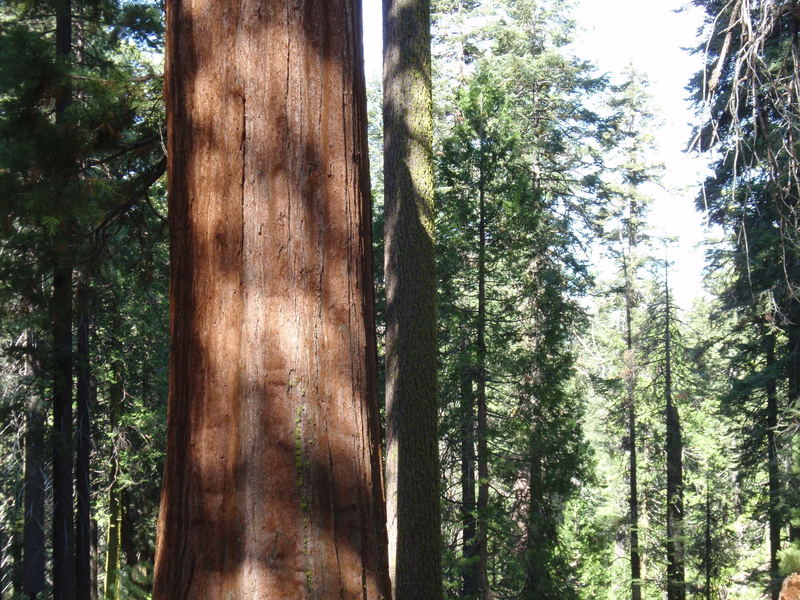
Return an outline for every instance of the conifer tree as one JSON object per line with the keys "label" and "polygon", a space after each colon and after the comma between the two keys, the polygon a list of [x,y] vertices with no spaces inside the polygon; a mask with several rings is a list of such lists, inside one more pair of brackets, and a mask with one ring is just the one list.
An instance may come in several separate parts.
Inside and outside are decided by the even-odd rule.
{"label": "conifer tree", "polygon": [[439,504],[438,415],[436,396],[436,282],[434,270],[434,224],[433,187],[430,3],[426,0],[384,0],[384,185],[386,320],[386,474],[390,572],[395,600],[441,599],[441,556]]}
{"label": "conifer tree", "polygon": [[704,107],[706,118],[693,140],[699,150],[716,152],[713,175],[696,203],[712,222],[725,228],[726,245],[717,249],[716,265],[729,264],[727,256],[732,250],[733,270],[723,294],[726,309],[740,318],[738,328],[746,340],[731,354],[732,364],[749,364],[752,375],[737,378],[726,403],[759,415],[755,427],[746,424],[747,440],[741,447],[743,465],[766,472],[769,483],[764,517],[769,523],[771,596],[777,599],[780,582],[777,570],[777,557],[787,520],[787,512],[778,508],[783,503],[793,504],[798,501],[790,491],[797,484],[782,485],[778,480],[791,481],[791,473],[778,469],[778,454],[791,452],[792,440],[777,435],[800,395],[798,384],[800,303],[795,292],[800,275],[797,232],[799,163],[797,159],[799,109],[797,71],[799,13],[794,2],[718,2],[714,0],[695,0],[706,13],[705,69],[692,80],[697,105]]}

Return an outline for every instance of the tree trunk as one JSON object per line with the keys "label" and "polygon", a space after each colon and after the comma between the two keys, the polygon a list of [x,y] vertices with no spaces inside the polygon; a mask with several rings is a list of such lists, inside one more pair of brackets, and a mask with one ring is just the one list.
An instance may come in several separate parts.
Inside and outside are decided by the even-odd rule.
{"label": "tree trunk", "polygon": [[526,573],[524,587],[520,598],[527,600],[545,600],[551,588],[551,582],[547,572],[546,563],[547,554],[551,549],[546,522],[544,500],[542,495],[543,477],[542,457],[534,449],[537,443],[537,436],[536,427],[532,427],[529,442],[529,501],[526,528],[526,562],[525,567]]}
{"label": "tree trunk", "polygon": [[[787,364],[788,392],[789,406],[791,410],[800,410],[800,304],[795,297],[791,303],[790,316],[790,325],[787,326],[786,359]],[[798,492],[798,476],[792,473],[789,484],[794,491],[793,497],[790,497],[791,508],[795,511],[800,511],[800,496]],[[800,542],[800,527],[790,524],[788,538],[790,543]],[[797,436],[793,436],[789,443],[793,445],[793,454],[797,455],[800,451],[797,447],[798,441]],[[792,262],[794,273],[798,273],[798,260],[796,257]]]}
{"label": "tree trunk", "polygon": [[[629,269],[628,261],[623,249],[623,271],[625,283],[626,331],[625,381],[626,387],[626,403],[628,427],[629,465],[630,557],[631,583],[631,600],[641,600],[641,562],[639,544],[639,519],[637,457],[637,438],[635,393],[637,378],[637,368],[633,340],[632,322],[633,300],[633,276]],[[633,245],[629,237],[628,252],[632,250]]]}
{"label": "tree trunk", "polygon": [[253,1],[201,4],[172,0],[167,5],[167,71],[171,256],[171,342],[167,453],[158,530],[153,600],[390,598],[378,414],[365,94],[360,0]]}
{"label": "tree trunk", "polygon": [[672,391],[671,348],[671,312],[669,286],[666,282],[665,353],[666,446],[667,470],[667,596],[668,600],[686,600],[683,549],[683,472],[682,455],[683,451],[682,434],[678,410],[673,402]]}
{"label": "tree trunk", "polygon": [[430,0],[383,0],[384,34],[384,130],[386,331],[386,482],[390,572],[395,600],[437,600],[442,597],[441,564],[437,388],[436,283],[434,268],[431,61],[430,36]]}
{"label": "tree trunk", "polygon": [[12,560],[10,576],[10,581],[12,596],[16,598],[21,597],[22,590],[23,570],[23,556],[24,498],[18,494],[15,499],[14,506],[14,526],[12,532],[12,537],[10,547],[10,555]]}
{"label": "tree trunk", "polygon": [[475,516],[476,506],[475,488],[476,484],[475,475],[475,445],[474,402],[473,383],[471,375],[466,368],[461,380],[461,410],[462,420],[461,443],[461,476],[462,498],[462,534],[463,556],[465,564],[463,575],[462,596],[468,600],[474,600],[477,596],[480,586],[480,580],[478,568],[478,554],[476,520]]}
{"label": "tree trunk", "polygon": [[99,536],[97,519],[91,519],[91,568],[90,572],[91,578],[91,596],[92,600],[98,600],[99,596],[98,591],[98,575],[100,566],[98,538]]}
{"label": "tree trunk", "polygon": [[[487,357],[486,336],[486,197],[484,180],[486,165],[480,164],[479,204],[479,226],[478,281],[478,311],[476,355],[477,363],[477,388],[476,392],[477,408],[477,460],[478,464],[477,535],[479,557],[478,570],[481,600],[489,600],[488,569],[488,529],[487,516],[489,497],[487,434],[486,357]],[[482,164],[485,152],[481,151]]]}
{"label": "tree trunk", "polygon": [[109,493],[109,520],[105,569],[104,600],[115,600],[119,598],[119,577],[121,545],[122,511],[121,492],[115,475]]}
{"label": "tree trunk", "polygon": [[704,588],[704,596],[705,600],[711,600],[712,588],[711,584],[712,570],[712,507],[711,480],[708,467],[707,466],[706,473],[705,521],[704,540],[704,552],[703,561],[705,581]]}
{"label": "tree trunk", "polygon": [[107,535],[104,590],[103,596],[104,600],[116,600],[119,596],[119,582],[118,573],[120,568],[121,538],[123,512],[122,493],[120,482],[119,445],[119,419],[122,413],[124,397],[123,366],[116,360],[112,366],[113,380],[109,389],[109,426],[114,444],[112,459],[109,492],[109,522]]}
{"label": "tree trunk", "polygon": [[40,383],[38,379],[41,375],[38,342],[34,334],[28,330],[26,344],[25,373],[30,379],[26,418],[25,453],[25,475],[23,549],[23,570],[22,597],[28,600],[32,600],[45,591],[45,473],[46,465],[45,454],[46,406],[41,396]]}
{"label": "tree trunk", "polygon": [[767,460],[769,500],[768,511],[769,533],[770,571],[770,595],[773,600],[778,600],[782,578],[779,571],[779,557],[782,524],[781,505],[781,489],[777,449],[776,430],[778,423],[778,408],[776,384],[774,369],[776,360],[775,355],[775,338],[774,334],[767,334],[765,341],[766,345],[765,349],[766,367],[769,372],[767,376],[765,385],[767,397],[767,421],[766,425],[767,439]]}
{"label": "tree trunk", "polygon": [[91,431],[91,409],[93,388],[91,378],[89,351],[90,320],[89,309],[89,293],[87,275],[83,273],[77,289],[77,400],[76,455],[75,471],[77,504],[76,527],[76,600],[92,600],[91,552],[91,520],[90,471]]}
{"label": "tree trunk", "polygon": [[[53,341],[53,374],[52,378],[53,420],[53,594],[53,600],[73,600],[75,589],[73,479],[73,417],[72,394],[72,277],[73,269],[70,242],[71,227],[68,207],[64,206],[64,198],[58,198],[58,205],[61,210],[57,241],[54,248],[52,294],[50,312]],[[71,0],[59,0],[56,4],[56,57],[67,63],[71,54],[72,25],[71,12]],[[69,85],[61,85],[57,91],[55,107],[55,119],[58,124],[64,123],[71,93]]]}
{"label": "tree trunk", "polygon": [[75,571],[74,550],[73,465],[72,350],[72,266],[65,250],[60,259],[68,264],[59,264],[54,271],[51,313],[53,336],[54,367],[52,392],[53,396],[53,583],[54,600],[73,600]]}

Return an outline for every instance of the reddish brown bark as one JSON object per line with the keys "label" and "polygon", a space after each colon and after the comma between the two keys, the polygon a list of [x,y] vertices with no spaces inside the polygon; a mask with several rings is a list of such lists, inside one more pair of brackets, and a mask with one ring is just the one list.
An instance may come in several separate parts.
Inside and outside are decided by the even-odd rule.
{"label": "reddish brown bark", "polygon": [[206,3],[172,0],[167,7],[167,61],[171,244],[171,362],[167,458],[159,524],[154,600],[333,598],[373,600],[389,596],[377,412],[369,189],[359,0],[253,1]]}

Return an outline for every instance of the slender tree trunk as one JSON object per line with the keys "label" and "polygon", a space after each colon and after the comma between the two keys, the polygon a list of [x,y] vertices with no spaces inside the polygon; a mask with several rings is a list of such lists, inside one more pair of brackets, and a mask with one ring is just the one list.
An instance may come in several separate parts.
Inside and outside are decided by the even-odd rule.
{"label": "slender tree trunk", "polygon": [[12,560],[10,578],[11,590],[13,597],[20,597],[22,593],[23,567],[23,557],[24,499],[21,494],[16,496],[14,510],[15,516],[11,542],[10,553]]}
{"label": "slender tree trunk", "polygon": [[122,558],[127,566],[133,569],[141,560],[141,554],[134,538],[135,533],[134,528],[139,515],[137,510],[131,505],[129,490],[124,490],[121,498],[122,508],[121,536],[120,534]]}
{"label": "slender tree trunk", "polygon": [[100,564],[98,538],[99,536],[97,519],[91,519],[91,526],[91,596],[92,600],[98,600],[99,596],[98,581],[98,576]]}
{"label": "slender tree trunk", "polygon": [[[792,302],[790,312],[791,325],[788,325],[786,350],[788,367],[788,390],[789,406],[794,410],[800,410],[800,304],[796,298]],[[790,500],[795,504],[791,508],[800,511],[800,494],[798,490],[798,478],[794,474],[791,478],[791,484],[794,489],[794,497]],[[800,542],[800,527],[789,523],[789,543]],[[795,269],[796,274],[799,260],[795,258],[791,262]],[[796,445],[800,443],[795,435],[789,443]],[[794,452],[798,452],[795,445]]]}
{"label": "slender tree trunk", "polygon": [[[72,312],[73,296],[72,279],[73,269],[70,245],[70,216],[67,208],[63,206],[63,199],[59,199],[61,221],[54,253],[52,295],[50,313],[53,338],[53,460],[53,600],[73,600],[75,591],[73,478],[72,339]],[[56,4],[56,56],[60,60],[68,63],[71,53],[72,25],[71,0],[59,0]],[[70,103],[70,90],[68,85],[62,85],[57,91],[55,110],[56,123],[64,123],[66,110]]]}
{"label": "slender tree trunk", "polygon": [[776,360],[775,355],[775,336],[769,333],[765,339],[765,351],[766,365],[769,372],[765,385],[767,397],[767,461],[769,500],[768,512],[770,556],[770,593],[772,600],[778,600],[782,581],[779,570],[779,557],[782,524],[781,507],[781,496],[779,466],[777,452],[776,430],[778,422],[778,408],[776,384],[774,369]]}
{"label": "slender tree trunk", "polygon": [[678,409],[673,403],[672,390],[671,349],[671,311],[668,281],[665,286],[666,291],[665,344],[666,453],[667,463],[667,576],[667,600],[686,600],[683,550],[683,471],[682,456],[683,450],[682,435]]}
{"label": "slender tree trunk", "polygon": [[546,570],[545,561],[550,542],[547,538],[547,533],[544,529],[545,521],[543,509],[542,484],[542,457],[533,450],[537,442],[536,435],[536,428],[532,426],[529,444],[530,463],[529,468],[529,501],[526,528],[527,541],[526,562],[525,568],[526,576],[523,591],[520,597],[526,600],[545,600],[551,587]]}
{"label": "slender tree trunk", "polygon": [[463,574],[462,593],[463,597],[469,600],[474,600],[479,592],[480,580],[477,561],[478,557],[477,534],[475,513],[476,509],[475,450],[475,407],[472,375],[468,372],[464,372],[461,379],[461,408],[462,420],[461,443],[461,476],[462,498],[462,532],[463,558],[466,563]]}
{"label": "slender tree trunk", "polygon": [[442,598],[438,438],[438,422],[436,366],[437,357],[434,255],[431,65],[430,32],[430,0],[383,0],[384,36],[384,130],[386,323],[386,382],[387,448],[386,477],[390,572],[395,600],[438,599]]}
{"label": "slender tree trunk", "polygon": [[703,561],[705,581],[704,586],[704,596],[705,600],[711,600],[712,589],[711,587],[712,565],[712,506],[711,481],[708,468],[706,469],[706,487],[705,510],[704,545],[704,550]]}
{"label": "slender tree trunk", "polygon": [[25,475],[23,549],[23,571],[22,594],[26,600],[32,600],[45,591],[45,475],[46,461],[45,457],[46,406],[42,398],[38,379],[41,375],[38,341],[32,332],[28,331],[26,338],[25,375],[31,379],[27,402],[25,448]]}
{"label": "slender tree trunk", "polygon": [[104,600],[115,600],[119,598],[119,576],[121,549],[122,507],[121,496],[117,474],[115,474],[109,494],[109,521],[105,569]]}
{"label": "slender tree trunk", "polygon": [[[641,600],[641,562],[639,544],[639,514],[638,491],[637,438],[635,394],[637,378],[637,368],[633,340],[632,322],[633,300],[633,278],[629,268],[627,256],[623,250],[623,272],[625,280],[626,334],[626,358],[625,363],[626,403],[628,427],[629,462],[630,561],[631,579],[631,600]],[[628,250],[629,254],[633,246],[629,238]]]}
{"label": "slender tree trunk", "polygon": [[90,470],[91,432],[91,411],[93,387],[91,380],[89,349],[90,321],[88,280],[86,273],[82,273],[77,289],[77,412],[75,472],[77,504],[76,527],[76,600],[92,600],[91,552],[91,519]]}
{"label": "slender tree trunk", "polygon": [[[478,281],[478,312],[476,353],[477,365],[477,391],[476,395],[477,405],[477,460],[478,464],[477,535],[479,556],[478,565],[481,599],[489,600],[488,569],[488,529],[487,516],[489,496],[487,434],[486,359],[487,355],[486,340],[486,197],[484,179],[486,165],[480,164],[479,204],[479,226]],[[481,158],[486,154],[481,151]]]}
{"label": "slender tree trunk", "polygon": [[167,85],[171,251],[171,340],[167,453],[158,530],[153,600],[217,600],[231,598],[390,599],[377,396],[365,89],[360,0],[259,0],[202,4],[173,0],[167,3]]}
{"label": "slender tree trunk", "polygon": [[113,380],[109,389],[109,426],[114,442],[114,449],[112,457],[108,503],[109,501],[109,523],[107,536],[105,570],[105,579],[103,596],[104,600],[116,600],[119,596],[119,581],[118,574],[120,567],[122,521],[123,515],[122,491],[120,483],[119,442],[119,420],[122,413],[124,396],[123,366],[116,360],[112,366]]}
{"label": "slender tree trunk", "polygon": [[0,527],[0,589],[4,589],[11,586],[10,578],[12,577],[11,573],[13,558],[7,556],[7,549],[10,549],[11,542],[10,538],[12,534],[12,527]]}
{"label": "slender tree trunk", "polygon": [[[51,313],[53,332],[54,365],[53,386],[53,579],[54,600],[73,600],[75,571],[74,554],[73,464],[72,350],[72,267],[69,263],[57,265],[54,271]],[[62,255],[62,260],[69,261],[66,250]]]}

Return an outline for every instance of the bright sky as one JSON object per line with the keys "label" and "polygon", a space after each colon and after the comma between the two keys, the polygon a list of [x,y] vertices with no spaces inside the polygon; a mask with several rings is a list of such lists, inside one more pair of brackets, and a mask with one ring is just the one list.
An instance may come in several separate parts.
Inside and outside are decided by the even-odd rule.
{"label": "bright sky", "polygon": [[[694,210],[694,196],[703,177],[703,163],[682,153],[691,135],[692,112],[686,98],[688,93],[685,89],[689,79],[699,68],[701,56],[692,56],[684,49],[696,46],[696,34],[701,22],[701,12],[695,8],[678,13],[674,12],[684,6],[687,0],[578,0],[575,14],[580,32],[574,46],[576,55],[593,61],[602,72],[620,73],[629,65],[644,73],[651,83],[650,91],[659,110],[663,124],[656,133],[659,150],[657,158],[666,165],[664,188],[651,190],[656,201],[650,219],[654,234],[678,238],[677,246],[670,250],[670,258],[674,263],[671,275],[676,297],[682,307],[689,308],[694,297],[701,289],[703,261],[702,250],[697,247],[704,237],[702,215]],[[377,0],[364,0],[364,7],[366,72],[368,81],[381,76],[381,3]]]}
{"label": "bright sky", "polygon": [[682,152],[691,136],[692,111],[686,98],[688,94],[685,88],[690,78],[701,67],[702,55],[689,55],[686,50],[697,45],[697,32],[702,23],[702,13],[695,7],[682,12],[675,12],[688,3],[684,0],[580,0],[576,12],[577,23],[586,31],[575,43],[575,54],[593,60],[603,72],[618,73],[631,64],[651,81],[650,91],[663,123],[655,133],[659,148],[658,159],[666,165],[664,188],[652,190],[655,201],[650,221],[654,234],[678,238],[677,244],[670,252],[670,258],[674,263],[670,277],[679,304],[688,310],[693,299],[701,290],[702,271],[704,262],[702,249],[697,247],[704,238],[703,216],[694,209],[694,199],[705,172],[703,162]]}

